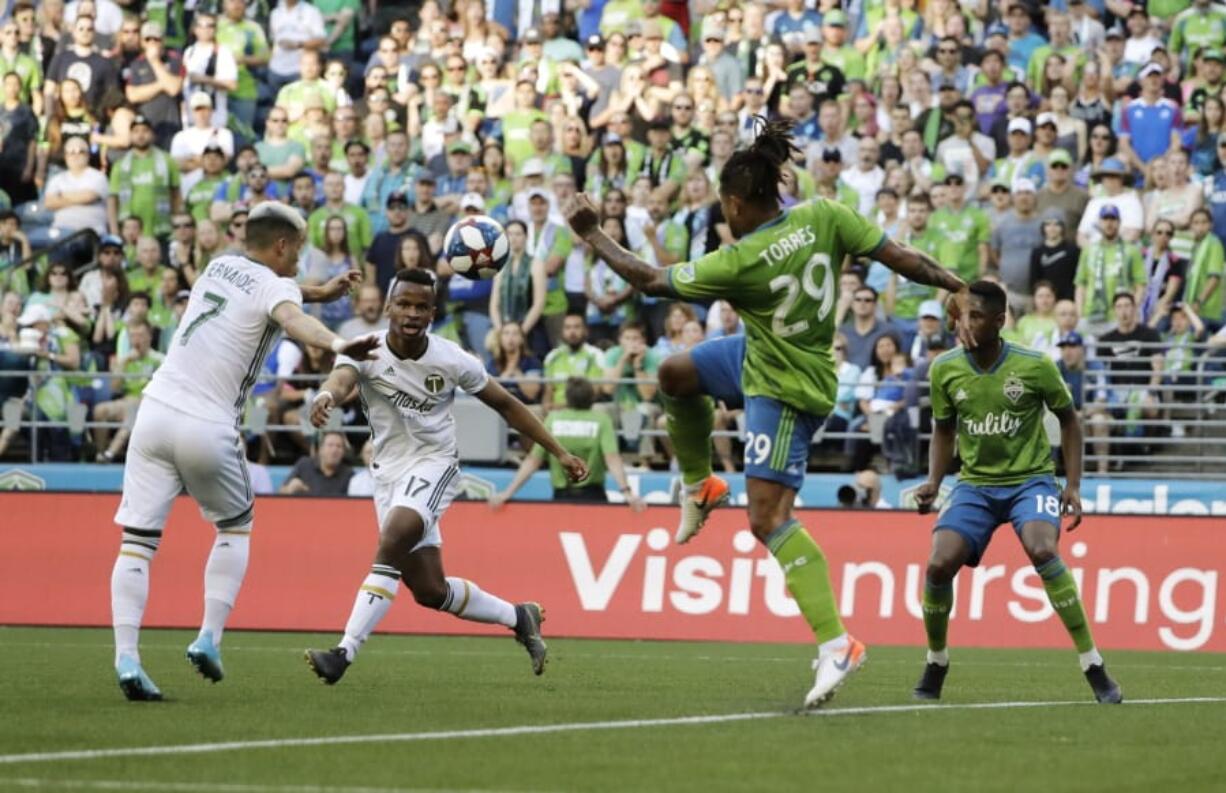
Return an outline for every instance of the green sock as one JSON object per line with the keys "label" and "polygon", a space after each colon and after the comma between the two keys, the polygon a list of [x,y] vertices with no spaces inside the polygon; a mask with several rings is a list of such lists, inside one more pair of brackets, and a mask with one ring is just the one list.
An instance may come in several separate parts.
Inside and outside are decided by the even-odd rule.
{"label": "green sock", "polygon": [[667,429],[681,474],[683,484],[688,485],[701,483],[712,474],[711,457],[711,435],[714,415],[713,402],[710,398],[702,395],[677,398],[673,398],[662,395],[664,408],[667,416]]}
{"label": "green sock", "polygon": [[794,519],[776,529],[767,539],[768,548],[783,568],[788,590],[820,643],[837,638],[846,632],[835,604],[835,598],[829,575],[827,562],[821,550],[803,526]]}
{"label": "green sock", "polygon": [[952,609],[954,593],[952,583],[936,585],[926,580],[922,600],[923,618],[929,650],[939,652],[946,649],[949,616]]}
{"label": "green sock", "polygon": [[1094,649],[1094,643],[1087,618],[1073,576],[1058,556],[1036,569],[1042,580],[1050,602],[1072,638],[1079,653],[1085,653]]}

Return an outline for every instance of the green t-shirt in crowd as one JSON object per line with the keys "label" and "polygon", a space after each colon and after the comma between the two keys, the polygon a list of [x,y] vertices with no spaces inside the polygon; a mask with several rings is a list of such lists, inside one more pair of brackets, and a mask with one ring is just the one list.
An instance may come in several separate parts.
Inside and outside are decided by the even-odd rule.
{"label": "green t-shirt in crowd", "polygon": [[184,199],[188,211],[196,221],[201,221],[209,218],[213,198],[218,188],[226,182],[227,177],[222,175],[211,177],[205,177],[198,181],[188,192]]}
{"label": "green t-shirt in crowd", "polygon": [[1045,407],[1054,412],[1073,405],[1070,392],[1053,360],[1043,353],[1005,341],[1001,357],[989,371],[981,371],[968,350],[960,347],[937,356],[930,369],[932,413],[935,421],[957,420],[958,453],[962,463],[960,481],[974,485],[1013,485],[1044,475],[1054,475],[1055,469],[1043,420]]}
{"label": "green t-shirt in crowd", "polygon": [[818,199],[786,210],[739,241],[694,261],[669,267],[669,282],[678,296],[686,300],[725,299],[737,310],[746,326],[747,344],[742,379],[745,396],[768,396],[812,415],[825,415],[832,410],[838,385],[832,351],[838,271],[845,256],[872,255],[887,239],[881,228],[839,203]]}
{"label": "green t-shirt in crowd", "polygon": [[[312,4],[318,9],[323,16],[335,15],[343,10],[348,9],[352,11],[353,15],[344,30],[337,38],[331,47],[330,52],[337,54],[352,55],[355,47],[355,30],[361,14],[361,3],[357,0],[313,0]],[[325,30],[328,37],[332,36],[337,24],[333,22],[325,22]]]}
{"label": "green t-shirt in crowd", "polygon": [[[261,163],[269,168],[277,167],[285,164],[295,155],[301,158],[304,164],[307,160],[307,153],[305,148],[299,141],[288,139],[275,143],[266,140],[256,141],[255,146]],[[277,187],[282,190],[282,194],[288,194],[289,186],[289,180],[276,180]]]}
{"label": "green t-shirt in crowd", "polygon": [[180,190],[180,172],[177,164],[165,151],[151,147],[143,156],[133,148],[111,167],[109,182],[110,193],[118,198],[118,216],[121,221],[124,217],[135,216],[141,218],[146,235],[162,237],[171,233],[171,194]]}
{"label": "green t-shirt in crowd", "polygon": [[[897,281],[893,311],[894,316],[911,320],[917,319],[920,305],[927,300],[935,298],[938,290],[934,287],[918,283],[897,274],[891,274]],[[927,226],[920,232],[916,233],[908,227],[903,237],[903,241],[939,261],[939,256],[942,238],[931,226]]]}
{"label": "green t-shirt in crowd", "polygon": [[[615,376],[623,378],[634,378],[636,374],[628,363],[622,363],[624,356],[624,349],[620,346],[614,346],[605,352],[605,368],[609,369],[620,365],[620,369]],[[618,384],[615,389],[613,397],[614,401],[620,405],[634,405],[643,401],[636,384]],[[655,376],[658,371],[661,358],[660,353],[653,348],[647,348],[643,357],[642,368],[642,375]]]}
{"label": "green t-shirt in crowd", "polygon": [[311,245],[322,250],[325,248],[325,229],[327,220],[337,215],[343,219],[348,231],[348,240],[350,252],[355,261],[364,261],[367,252],[374,239],[371,220],[365,209],[355,204],[347,204],[338,210],[324,206],[313,211],[308,218],[308,235]]}
{"label": "green t-shirt in crowd", "polygon": [[546,357],[544,363],[544,377],[552,382],[554,389],[553,406],[566,406],[565,393],[565,379],[574,376],[595,380],[603,377],[603,354],[599,348],[585,343],[575,350],[564,344],[551,351]]}
{"label": "green t-shirt in crowd", "polygon": [[1145,266],[1138,246],[1118,239],[1114,241],[1099,241],[1086,246],[1081,252],[1074,281],[1075,285],[1085,288],[1085,300],[1082,309],[1084,318],[1093,321],[1103,321],[1110,317],[1114,296],[1121,291],[1131,292],[1146,280]]}
{"label": "green t-shirt in crowd", "polygon": [[160,352],[151,349],[142,356],[125,362],[119,367],[120,373],[128,375],[142,375],[138,377],[125,378],[122,383],[122,389],[125,396],[138,397],[148,383],[154,371],[160,366],[164,359],[164,355]]}
{"label": "green t-shirt in crowd", "polygon": [[[223,15],[218,18],[217,41],[228,49],[236,60],[248,57],[268,57],[270,53],[269,45],[263,29],[255,21],[244,19],[238,22],[233,22]],[[243,100],[254,100],[258,98],[258,89],[256,81],[248,66],[239,63],[237,69],[238,78],[236,89],[229,94],[233,98]]]}
{"label": "green t-shirt in crowd", "polygon": [[[557,458],[548,456],[551,486],[556,490],[604,484],[606,473],[605,454],[617,454],[618,448],[616,435],[609,415],[590,410],[561,409],[552,412],[545,418],[544,425],[567,452],[585,460],[589,473],[585,479],[572,484]],[[544,448],[539,444],[534,447],[532,454],[539,460],[544,460],[547,454]]]}
{"label": "green t-shirt in crowd", "polygon": [[965,206],[956,212],[946,207],[936,211],[930,216],[929,227],[942,238],[940,262],[953,269],[964,281],[971,282],[978,279],[980,266],[979,251],[980,244],[989,244],[991,231],[988,215],[977,207]]}
{"label": "green t-shirt in crowd", "polygon": [[21,86],[20,102],[24,104],[29,104],[33,93],[41,92],[43,80],[42,70],[39,62],[26,53],[18,52],[11,61],[0,50],[0,76],[13,72],[18,75]]}
{"label": "green t-shirt in crowd", "polygon": [[[1187,273],[1187,284],[1184,291],[1184,300],[1199,305],[1198,312],[1201,317],[1215,323],[1221,320],[1223,308],[1224,251],[1222,242],[1214,234],[1210,233],[1194,247]],[[1217,275],[1217,284],[1205,302],[1199,303],[1208,279]]]}

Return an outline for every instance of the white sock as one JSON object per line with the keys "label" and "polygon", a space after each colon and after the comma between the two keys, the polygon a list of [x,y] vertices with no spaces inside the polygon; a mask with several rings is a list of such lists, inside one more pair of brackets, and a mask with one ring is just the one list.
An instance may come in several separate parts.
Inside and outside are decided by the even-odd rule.
{"label": "white sock", "polygon": [[1087,671],[1091,666],[1104,665],[1103,659],[1095,647],[1085,653],[1079,653],[1079,660],[1081,668],[1083,672]]}
{"label": "white sock", "polygon": [[819,644],[819,655],[841,652],[846,649],[849,643],[849,635],[844,633],[835,638]]}
{"label": "white sock", "polygon": [[399,571],[388,565],[374,564],[359,590],[350,616],[345,628],[345,633],[339,645],[344,649],[347,659],[352,662],[361,646],[368,638],[390,608],[395,597],[401,578]]}
{"label": "white sock", "polygon": [[947,648],[939,651],[927,650],[927,663],[934,663],[943,666],[949,666],[949,656]]}
{"label": "white sock", "polygon": [[686,495],[692,495],[699,492],[706,480],[702,480],[698,482],[690,484],[683,484],[683,490]]}
{"label": "white sock", "polygon": [[111,582],[112,618],[115,639],[116,663],[121,655],[128,655],[140,661],[138,648],[139,632],[148,597],[150,565],[161,539],[161,530],[124,529],[122,537],[121,547],[113,569]]}
{"label": "white sock", "polygon": [[220,645],[226,621],[234,605],[243,581],[248,563],[249,554],[251,523],[244,526],[220,529],[207,562],[205,572],[205,602],[201,633],[210,632],[215,645]]}
{"label": "white sock", "polygon": [[514,605],[482,590],[474,583],[464,579],[449,576],[446,580],[449,589],[448,596],[439,610],[451,613],[462,619],[483,623],[500,624],[513,629],[517,621]]}

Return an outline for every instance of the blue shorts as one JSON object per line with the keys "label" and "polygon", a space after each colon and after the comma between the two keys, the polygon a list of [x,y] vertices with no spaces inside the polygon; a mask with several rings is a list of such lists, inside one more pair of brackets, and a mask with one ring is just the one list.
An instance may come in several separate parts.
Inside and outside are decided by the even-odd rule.
{"label": "blue shorts", "polygon": [[954,489],[947,504],[939,516],[934,530],[948,530],[956,532],[965,539],[972,553],[966,564],[972,568],[978,565],[997,527],[1006,522],[1012,523],[1014,531],[1020,536],[1023,525],[1034,521],[1046,522],[1060,529],[1060,490],[1053,477],[1041,476],[1016,485],[1002,486],[982,486],[960,483]]}
{"label": "blue shorts", "polygon": [[744,407],[746,416],[745,455],[745,476],[777,482],[798,491],[803,483],[810,445],[815,434],[824,425],[825,417],[805,413],[783,402],[764,396],[744,396],[741,379],[745,348],[745,336],[739,335],[705,341],[695,346],[690,353],[697,369],[702,391],[733,409]]}

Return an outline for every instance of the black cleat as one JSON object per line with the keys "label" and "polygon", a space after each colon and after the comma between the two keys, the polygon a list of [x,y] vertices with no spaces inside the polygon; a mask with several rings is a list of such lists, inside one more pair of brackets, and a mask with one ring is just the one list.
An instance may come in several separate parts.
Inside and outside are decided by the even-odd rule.
{"label": "black cleat", "polygon": [[1093,691],[1098,703],[1103,704],[1121,704],[1123,700],[1122,690],[1118,684],[1111,678],[1102,664],[1098,664],[1090,667],[1084,672],[1085,676]]}
{"label": "black cleat", "polygon": [[913,691],[914,698],[922,700],[939,700],[945,679],[949,669],[949,664],[943,665],[931,662],[926,664],[922,676]]}
{"label": "black cleat", "polygon": [[534,674],[539,676],[543,673],[546,661],[547,647],[540,635],[540,624],[544,621],[543,610],[537,603],[530,602],[515,605],[517,621],[514,631],[516,640],[524,646],[530,656]]}
{"label": "black cleat", "polygon": [[333,685],[341,679],[351,662],[347,658],[344,650],[340,647],[336,647],[329,650],[306,650],[305,655],[308,665],[323,682],[329,685]]}

